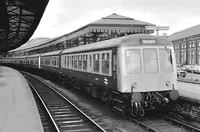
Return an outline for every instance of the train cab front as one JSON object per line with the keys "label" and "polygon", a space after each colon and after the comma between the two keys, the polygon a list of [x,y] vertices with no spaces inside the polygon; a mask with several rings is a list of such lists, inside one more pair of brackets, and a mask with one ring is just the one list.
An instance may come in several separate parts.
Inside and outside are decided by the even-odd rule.
{"label": "train cab front", "polygon": [[173,47],[172,46],[168,47],[164,46],[145,46],[138,47],[140,46],[132,48],[128,47],[121,50],[122,57],[120,61],[121,61],[121,66],[123,70],[120,74],[121,81],[119,82],[121,86],[119,91],[123,93],[130,93],[131,113],[134,117],[138,115],[143,116],[146,110],[156,110],[169,103],[174,101],[178,99],[179,95],[178,91],[176,90],[176,86],[177,78],[175,68],[175,63]]}

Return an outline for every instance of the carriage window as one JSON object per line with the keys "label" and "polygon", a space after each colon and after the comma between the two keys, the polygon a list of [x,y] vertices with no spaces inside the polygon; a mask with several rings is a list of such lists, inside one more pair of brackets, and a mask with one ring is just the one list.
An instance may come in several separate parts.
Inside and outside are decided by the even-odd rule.
{"label": "carriage window", "polygon": [[65,56],[63,54],[61,57],[61,67],[64,68],[64,66],[65,60],[64,62]]}
{"label": "carriage window", "polygon": [[41,58],[41,65],[43,65],[43,58]]}
{"label": "carriage window", "polygon": [[67,65],[67,56],[64,56],[64,66],[66,69]]}
{"label": "carriage window", "polygon": [[141,71],[141,62],[140,58],[141,60],[140,50],[138,49],[132,49],[130,50],[126,50],[126,56],[125,54],[126,60],[125,58],[126,62],[126,69],[127,73],[141,73],[142,69]]}
{"label": "carriage window", "polygon": [[45,58],[45,65],[50,65],[50,59],[49,58]]}
{"label": "carriage window", "polygon": [[86,71],[87,71],[87,55],[83,55],[83,70]]}
{"label": "carriage window", "polygon": [[145,49],[143,50],[144,62],[144,66],[145,72],[149,73],[153,73],[158,72],[158,67],[157,58],[156,49]]}
{"label": "carriage window", "polygon": [[[57,66],[59,66],[59,57],[55,57],[57,58]],[[65,66],[66,66],[66,65],[65,64]]]}
{"label": "carriage window", "polygon": [[58,63],[57,57],[54,57],[55,65],[53,66],[57,66],[57,61]]}
{"label": "carriage window", "polygon": [[54,57],[54,64],[55,62],[54,66],[57,66],[57,57]]}
{"label": "carriage window", "polygon": [[74,56],[71,56],[72,60],[71,58],[71,68],[74,69]]}
{"label": "carriage window", "polygon": [[110,67],[110,57],[109,53],[103,53],[102,56],[102,73],[109,74],[110,73],[110,69],[109,71]]}
{"label": "carriage window", "polygon": [[67,56],[67,62],[66,67],[69,68],[70,59],[69,58],[71,57]]}
{"label": "carriage window", "polygon": [[82,55],[79,55],[78,58],[78,69],[81,70],[82,70]]}
{"label": "carriage window", "polygon": [[70,64],[69,62],[69,68],[73,69],[72,68],[73,66],[72,62],[73,64],[72,58],[73,60],[72,56],[69,56],[69,60]]}
{"label": "carriage window", "polygon": [[92,55],[88,55],[88,64],[87,67],[88,65],[87,70],[89,72],[93,71],[92,70]]}
{"label": "carriage window", "polygon": [[93,71],[95,72],[99,72],[99,54],[93,54]]}
{"label": "carriage window", "polygon": [[56,65],[56,58],[54,57],[49,59],[51,59],[51,65],[54,66]]}
{"label": "carriage window", "polygon": [[57,65],[56,64],[56,58],[54,57],[52,58],[50,58],[52,63],[50,64],[53,66]]}
{"label": "carriage window", "polygon": [[75,54],[74,59],[74,69],[77,69],[77,56]]}
{"label": "carriage window", "polygon": [[172,57],[171,50],[169,49],[159,49],[160,64],[160,68],[161,72],[165,73],[169,73],[174,71],[173,70]]}
{"label": "carriage window", "polygon": [[54,57],[54,62],[55,62],[54,66],[57,66],[57,57]]}
{"label": "carriage window", "polygon": [[50,60],[50,65],[54,65],[54,60],[53,59],[55,58],[49,58]]}
{"label": "carriage window", "polygon": [[50,65],[51,65],[51,59],[49,58],[47,58],[47,64]]}
{"label": "carriage window", "polygon": [[57,57],[52,58],[54,59],[54,66],[57,66]]}

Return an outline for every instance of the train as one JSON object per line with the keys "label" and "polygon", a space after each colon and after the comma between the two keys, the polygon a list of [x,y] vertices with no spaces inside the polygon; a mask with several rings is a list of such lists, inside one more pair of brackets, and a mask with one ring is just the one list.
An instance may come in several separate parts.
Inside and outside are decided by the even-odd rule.
{"label": "train", "polygon": [[107,40],[79,46],[62,50],[55,51],[27,56],[3,57],[0,58],[0,64],[12,64],[36,70],[43,71],[51,76],[57,77],[70,84],[74,87],[85,91],[94,97],[103,101],[106,105],[123,114],[128,114],[135,117],[138,116],[144,116],[146,111],[158,110],[166,105],[175,102],[179,97],[179,93],[177,90],[177,79],[175,55],[172,43],[166,39],[161,37],[145,34],[134,34]]}

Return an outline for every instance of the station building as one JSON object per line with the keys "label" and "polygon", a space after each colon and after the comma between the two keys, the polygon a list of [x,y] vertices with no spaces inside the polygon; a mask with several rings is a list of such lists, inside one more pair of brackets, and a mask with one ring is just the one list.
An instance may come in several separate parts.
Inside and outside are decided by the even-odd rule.
{"label": "station building", "polygon": [[189,28],[175,33],[168,37],[169,40],[173,43],[175,51],[177,64],[183,64],[181,65],[188,64],[195,64],[200,65],[200,24]]}

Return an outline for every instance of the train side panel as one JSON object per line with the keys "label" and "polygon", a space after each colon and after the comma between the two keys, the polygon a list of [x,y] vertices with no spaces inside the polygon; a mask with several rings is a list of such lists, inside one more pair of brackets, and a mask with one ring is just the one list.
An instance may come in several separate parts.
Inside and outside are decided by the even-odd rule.
{"label": "train side panel", "polygon": [[[68,54],[62,54],[61,57],[61,73],[66,75],[70,77],[76,78],[79,80],[102,87],[112,89],[117,90],[117,77],[116,70],[117,69],[113,70],[113,67],[116,67],[116,62],[113,61],[113,56],[115,60],[116,58],[116,48],[112,48],[108,49],[105,49],[105,51],[103,51],[104,49],[99,50],[97,51],[87,52]],[[74,67],[74,62],[76,62],[78,66]],[[102,65],[107,65],[107,69],[102,67],[105,67]],[[95,59],[98,59],[98,65],[97,63]],[[66,62],[66,60],[71,60],[68,62]],[[78,62],[75,61],[76,58]],[[81,61],[80,65],[79,62],[79,61]],[[81,58],[81,60],[79,59],[77,58]],[[86,67],[84,66],[87,65]]]}

